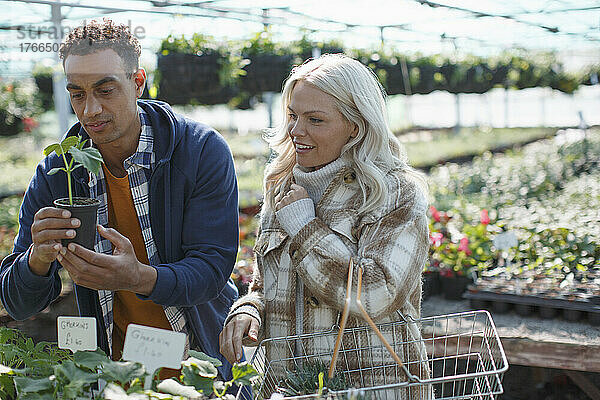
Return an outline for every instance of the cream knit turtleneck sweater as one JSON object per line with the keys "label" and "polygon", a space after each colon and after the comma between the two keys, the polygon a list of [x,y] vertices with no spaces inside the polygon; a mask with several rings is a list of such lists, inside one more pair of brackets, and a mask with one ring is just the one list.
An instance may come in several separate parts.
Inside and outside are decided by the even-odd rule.
{"label": "cream knit turtleneck sweater", "polygon": [[340,157],[334,161],[319,169],[314,171],[307,171],[298,165],[295,166],[292,173],[296,184],[305,188],[309,197],[294,202],[284,207],[275,213],[280,224],[290,236],[294,236],[307,224],[315,217],[315,204],[318,204],[328,186],[339,171],[341,170],[345,163]]}

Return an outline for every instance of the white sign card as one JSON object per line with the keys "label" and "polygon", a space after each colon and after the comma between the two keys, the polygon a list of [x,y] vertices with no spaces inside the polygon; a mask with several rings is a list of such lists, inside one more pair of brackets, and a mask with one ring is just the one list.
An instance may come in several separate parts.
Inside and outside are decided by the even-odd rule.
{"label": "white sign card", "polygon": [[510,248],[518,246],[518,240],[516,236],[513,232],[509,231],[496,235],[493,239],[493,243],[496,248],[500,250],[506,250]]}
{"label": "white sign card", "polygon": [[57,319],[58,339],[58,347],[62,349],[69,349],[73,352],[89,350],[94,351],[97,347],[96,319],[92,317],[59,316]]}
{"label": "white sign card", "polygon": [[[145,365],[148,373],[153,374],[158,368],[163,367],[180,369],[185,349],[186,337],[184,333],[167,330],[135,324],[129,324],[126,333],[122,357],[126,360],[139,362]],[[151,383],[148,378],[146,384]]]}

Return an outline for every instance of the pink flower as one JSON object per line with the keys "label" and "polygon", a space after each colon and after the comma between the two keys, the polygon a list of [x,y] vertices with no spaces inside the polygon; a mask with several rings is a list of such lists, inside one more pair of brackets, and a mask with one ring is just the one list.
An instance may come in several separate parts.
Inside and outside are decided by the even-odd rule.
{"label": "pink flower", "polygon": [[487,225],[490,223],[490,219],[488,213],[489,212],[485,209],[482,209],[480,215],[480,220],[481,224],[486,225]]}
{"label": "pink flower", "polygon": [[431,244],[435,247],[439,247],[441,244],[444,237],[444,235],[440,232],[434,232],[430,234],[430,238]]}
{"label": "pink flower", "polygon": [[468,238],[466,237],[462,237],[464,238],[461,238],[459,243],[458,250],[461,251],[465,252],[466,255],[470,255],[472,253],[468,246],[469,242]]}
{"label": "pink flower", "polygon": [[429,210],[432,216],[432,217],[435,221],[436,222],[440,222],[441,218],[440,212],[432,205]]}
{"label": "pink flower", "polygon": [[25,117],[24,119],[23,117],[24,131],[27,132],[31,132],[31,131],[39,126],[39,123],[33,118],[29,117]]}

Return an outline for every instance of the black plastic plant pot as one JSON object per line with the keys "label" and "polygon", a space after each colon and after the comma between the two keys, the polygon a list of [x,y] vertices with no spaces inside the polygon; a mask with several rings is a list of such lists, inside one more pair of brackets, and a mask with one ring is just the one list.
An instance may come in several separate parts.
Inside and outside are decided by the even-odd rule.
{"label": "black plastic plant pot", "polygon": [[528,316],[534,313],[534,308],[532,305],[526,304],[515,304],[514,309],[515,307],[515,312],[519,315],[524,316]]}
{"label": "black plastic plant pot", "polygon": [[424,271],[423,274],[423,284],[422,288],[423,292],[423,299],[429,298],[430,296],[439,294],[441,291],[440,284],[440,280],[438,271]]}
{"label": "black plastic plant pot", "polygon": [[598,326],[600,326],[600,313],[590,312],[588,314],[588,322],[593,325]]}
{"label": "black plastic plant pot", "polygon": [[73,205],[69,205],[69,198],[64,198],[58,199],[54,201],[54,205],[58,208],[69,210],[71,213],[71,218],[76,218],[80,220],[81,224],[78,228],[75,229],[77,235],[72,239],[62,239],[62,245],[65,246],[72,242],[79,244],[84,247],[91,250],[94,250],[97,220],[97,211],[100,204],[99,200],[95,199],[78,197],[73,197]]}
{"label": "black plastic plant pot", "polygon": [[488,302],[484,300],[475,298],[470,298],[470,305],[471,309],[476,310],[487,310],[489,311],[491,307],[490,307]]}
{"label": "black plastic plant pot", "polygon": [[496,313],[507,313],[511,308],[511,304],[507,302],[496,300],[492,302],[492,311]]}
{"label": "black plastic plant pot", "polygon": [[563,317],[567,320],[572,322],[576,322],[580,320],[583,316],[583,315],[582,311],[578,310],[570,309],[564,309],[563,312]]}
{"label": "black plastic plant pot", "polygon": [[463,294],[466,290],[468,285],[472,282],[470,279],[465,276],[460,275],[458,276],[442,276],[440,277],[442,292],[444,293],[444,297],[449,300],[462,300]]}
{"label": "black plastic plant pot", "polygon": [[539,306],[539,313],[542,318],[547,319],[551,319],[557,316],[558,312],[557,308]]}

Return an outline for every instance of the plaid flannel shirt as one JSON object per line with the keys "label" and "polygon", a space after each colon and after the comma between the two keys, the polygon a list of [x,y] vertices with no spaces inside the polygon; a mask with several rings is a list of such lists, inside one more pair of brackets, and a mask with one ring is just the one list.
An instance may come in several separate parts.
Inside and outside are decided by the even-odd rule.
{"label": "plaid flannel shirt", "polygon": [[[149,210],[149,177],[155,162],[155,154],[153,150],[154,135],[149,117],[138,105],[138,112],[141,124],[141,131],[137,151],[124,161],[124,166],[128,174],[134,205],[141,229],[150,265],[158,265],[160,261],[152,232]],[[98,212],[98,223],[103,226],[108,226],[108,208],[105,177],[101,168],[98,175],[90,174],[90,198],[97,198],[101,203]],[[109,348],[112,352],[113,308],[113,300],[114,292],[109,290],[98,290],[99,298],[108,340]],[[164,306],[164,311],[173,331],[187,333],[185,315],[182,307]],[[112,254],[112,243],[96,233],[95,251],[99,253]],[[186,351],[189,347],[189,339],[186,339]]]}

